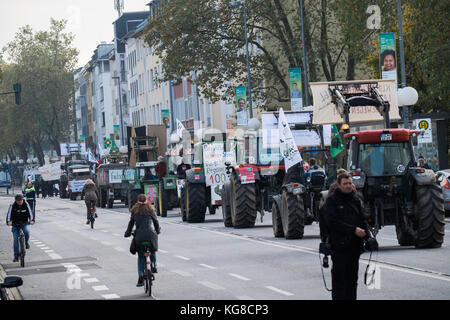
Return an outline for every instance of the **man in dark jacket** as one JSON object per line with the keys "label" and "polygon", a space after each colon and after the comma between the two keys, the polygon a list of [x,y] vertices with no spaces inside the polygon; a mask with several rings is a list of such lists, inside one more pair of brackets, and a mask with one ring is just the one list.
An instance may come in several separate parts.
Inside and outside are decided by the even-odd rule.
{"label": "man in dark jacket", "polygon": [[34,214],[28,203],[24,199],[24,198],[21,194],[15,195],[15,201],[9,208],[7,215],[6,221],[8,226],[12,226],[12,230],[14,241],[13,250],[14,248],[14,258],[13,262],[17,262],[19,255],[19,248],[18,239],[20,234],[20,230],[22,230],[25,236],[26,249],[29,249],[30,247],[28,243],[30,235],[28,224],[33,225],[35,222]]}
{"label": "man in dark jacket", "polygon": [[332,300],[356,300],[357,296],[357,286],[360,254],[364,251],[363,241],[368,238],[369,233],[368,226],[363,214],[360,201],[354,191],[351,176],[347,173],[341,173],[337,179],[337,189],[328,198],[326,202],[326,207],[325,220],[332,252],[331,256],[333,264],[332,269]]}

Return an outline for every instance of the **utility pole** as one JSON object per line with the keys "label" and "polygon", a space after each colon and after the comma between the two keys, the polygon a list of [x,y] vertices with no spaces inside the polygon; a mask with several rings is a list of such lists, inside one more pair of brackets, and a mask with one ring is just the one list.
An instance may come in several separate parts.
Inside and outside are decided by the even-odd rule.
{"label": "utility pole", "polygon": [[306,53],[305,39],[304,24],[304,15],[303,4],[303,0],[299,0],[300,11],[301,19],[302,39],[302,43],[303,61],[304,84],[303,94],[305,97],[305,102],[307,108],[309,106],[308,81],[308,74],[307,70]]}
{"label": "utility pole", "polygon": [[[405,60],[404,53],[403,37],[402,22],[401,4],[401,0],[397,0],[398,21],[399,33],[399,43],[400,51],[401,73],[401,88],[405,88],[406,86]],[[409,129],[408,112],[409,106],[403,106],[403,112],[404,128]]]}

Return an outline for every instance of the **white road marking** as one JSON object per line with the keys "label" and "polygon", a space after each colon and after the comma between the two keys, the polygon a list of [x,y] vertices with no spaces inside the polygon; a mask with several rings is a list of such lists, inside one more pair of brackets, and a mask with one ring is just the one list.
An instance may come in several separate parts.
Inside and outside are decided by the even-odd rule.
{"label": "white road marking", "polygon": [[62,259],[62,256],[59,255],[55,253],[49,253],[48,255],[53,259],[55,260]]}
{"label": "white road marking", "polygon": [[199,281],[198,283],[211,289],[218,290],[225,290],[225,288],[216,284],[206,281]]}
{"label": "white road marking", "polygon": [[44,247],[47,245],[43,244],[38,244],[35,246],[40,247]]}
{"label": "white road marking", "polygon": [[116,294],[105,294],[107,295],[102,295],[103,298],[108,300],[111,299],[120,299],[120,296]]}
{"label": "white road marking", "polygon": [[98,282],[100,281],[96,278],[87,278],[83,279],[83,280],[88,283],[93,283]]}
{"label": "white road marking", "polygon": [[117,251],[121,252],[125,252],[126,250],[120,247],[115,247],[114,249]]}
{"label": "white road marking", "polygon": [[102,231],[100,232],[109,233],[109,231],[107,230],[100,230]]}
{"label": "white road marking", "polygon": [[112,243],[105,241],[100,242],[104,245],[109,246],[113,245],[112,244]]}
{"label": "white road marking", "polygon": [[116,236],[121,237],[121,235],[116,233],[113,233],[113,236]]}
{"label": "white road marking", "polygon": [[47,247],[42,247],[40,249],[44,250],[48,250],[51,248]]}
{"label": "white road marking", "polygon": [[54,250],[46,250],[43,252],[48,253],[54,252]]}
{"label": "white road marking", "polygon": [[291,293],[277,288],[272,286],[266,286],[266,288],[276,292],[287,296],[290,296],[295,295]]}
{"label": "white road marking", "polygon": [[108,287],[104,285],[99,285],[101,286],[93,286],[92,289],[96,291],[106,291],[110,289]]}
{"label": "white road marking", "polygon": [[175,273],[184,277],[191,277],[192,275],[191,273],[180,270],[171,270],[171,272]]}
{"label": "white road marking", "polygon": [[158,253],[159,252],[166,254],[168,253],[168,251],[160,249],[158,249]]}
{"label": "white road marking", "polygon": [[200,264],[200,266],[210,269],[214,269],[213,270],[218,268],[205,264]]}
{"label": "white road marking", "polygon": [[229,273],[229,275],[238,279],[246,281],[247,281],[251,280],[243,276],[237,274],[231,273]]}
{"label": "white road marking", "polygon": [[177,255],[174,257],[176,257],[183,260],[188,261],[192,259],[182,256]]}

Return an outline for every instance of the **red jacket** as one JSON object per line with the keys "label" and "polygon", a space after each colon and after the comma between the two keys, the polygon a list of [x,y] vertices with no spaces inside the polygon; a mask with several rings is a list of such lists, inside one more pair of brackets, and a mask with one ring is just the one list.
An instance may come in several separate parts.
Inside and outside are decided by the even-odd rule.
{"label": "red jacket", "polygon": [[167,169],[166,164],[165,162],[158,162],[155,168],[155,170],[159,179],[161,179],[166,176]]}

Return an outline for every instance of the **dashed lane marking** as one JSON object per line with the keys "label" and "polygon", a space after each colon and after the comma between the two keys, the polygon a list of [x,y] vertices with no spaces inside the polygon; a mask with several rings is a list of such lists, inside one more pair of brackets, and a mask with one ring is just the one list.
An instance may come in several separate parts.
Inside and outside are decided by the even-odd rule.
{"label": "dashed lane marking", "polygon": [[104,285],[100,285],[98,286],[93,286],[92,289],[96,291],[106,291],[110,289],[106,286]]}
{"label": "dashed lane marking", "polygon": [[272,286],[266,286],[266,288],[278,293],[288,296],[290,296],[294,295],[294,294],[277,288]]}
{"label": "dashed lane marking", "polygon": [[188,261],[192,259],[182,256],[178,255],[174,256],[176,257],[183,260]]}
{"label": "dashed lane marking", "polygon": [[120,299],[120,296],[116,294],[108,294],[104,295],[100,295],[105,299],[107,300],[114,299]]}
{"label": "dashed lane marking", "polygon": [[251,280],[243,276],[236,274],[232,273],[228,273],[229,275],[238,279],[245,281],[249,281]]}
{"label": "dashed lane marking", "polygon": [[199,281],[198,283],[204,286],[214,290],[225,290],[225,288],[214,283],[206,281]]}
{"label": "dashed lane marking", "polygon": [[212,269],[213,270],[218,268],[205,264],[201,264],[199,265],[205,268]]}
{"label": "dashed lane marking", "polygon": [[184,277],[190,277],[193,275],[190,273],[185,271],[179,270],[171,270],[171,272],[175,273]]}

